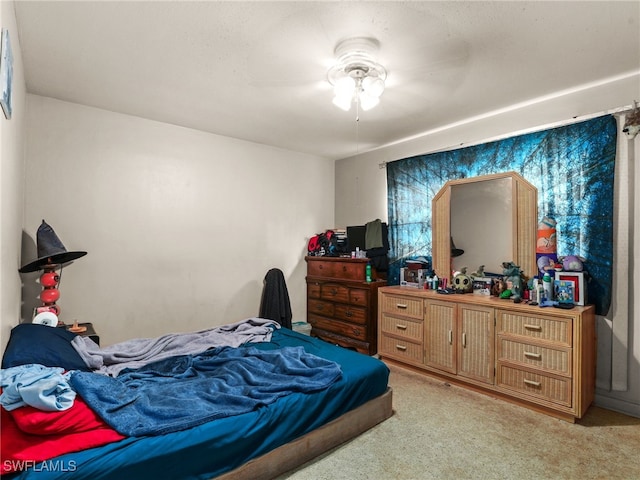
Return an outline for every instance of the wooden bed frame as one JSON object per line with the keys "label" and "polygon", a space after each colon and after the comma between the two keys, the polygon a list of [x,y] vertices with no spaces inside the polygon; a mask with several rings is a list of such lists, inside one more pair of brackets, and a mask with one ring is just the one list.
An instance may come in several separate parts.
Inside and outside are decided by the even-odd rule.
{"label": "wooden bed frame", "polygon": [[255,480],[270,480],[305,463],[314,458],[370,429],[393,415],[392,404],[392,390],[390,386],[385,393],[378,397],[343,415],[323,426],[246,463],[240,467],[215,478],[219,480],[244,480],[248,478]]}

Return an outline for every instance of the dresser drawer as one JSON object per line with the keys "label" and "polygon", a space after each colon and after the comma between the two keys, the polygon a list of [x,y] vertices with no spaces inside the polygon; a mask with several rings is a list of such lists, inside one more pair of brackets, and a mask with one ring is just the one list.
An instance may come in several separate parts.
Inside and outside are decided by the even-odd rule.
{"label": "dresser drawer", "polygon": [[336,304],[334,308],[334,314],[335,318],[349,322],[361,324],[366,324],[367,315],[366,317],[367,312],[364,307],[358,307],[350,305]]}
{"label": "dresser drawer", "polygon": [[323,260],[315,260],[309,259],[307,267],[307,275],[312,276],[328,278],[337,278],[343,280],[365,281],[366,273],[366,262],[362,261],[355,262],[353,261],[339,261],[335,259]]}
{"label": "dresser drawer", "polygon": [[529,316],[525,314],[497,310],[497,333],[507,335],[515,335],[540,340],[548,341],[571,347],[572,343],[572,318],[560,318],[541,316]]}
{"label": "dresser drawer", "polygon": [[418,298],[407,297],[384,294],[382,296],[381,308],[383,313],[399,315],[405,316],[417,319],[423,319],[423,300]]}
{"label": "dresser drawer", "polygon": [[359,340],[366,341],[367,339],[367,330],[366,325],[359,325],[341,321],[333,318],[327,318],[312,314],[308,314],[308,320],[312,327],[331,332],[337,333],[344,336]]}
{"label": "dresser drawer", "polygon": [[357,351],[366,355],[371,355],[370,351],[373,348],[369,342],[359,340],[348,337],[333,332],[329,332],[315,327],[312,331],[312,335],[325,341],[332,344],[341,346],[345,348]]}
{"label": "dresser drawer", "polygon": [[318,282],[310,282],[308,283],[307,284],[307,294],[308,298],[315,298],[319,299],[320,297],[321,284]]}
{"label": "dresser drawer", "polygon": [[382,333],[380,336],[380,341],[379,350],[381,354],[408,362],[421,364],[423,361],[423,345],[400,339],[390,337]]}
{"label": "dresser drawer", "polygon": [[321,285],[320,296],[324,300],[333,301],[345,303],[349,303],[349,296],[350,292],[348,287],[337,283],[325,283]]}
{"label": "dresser drawer", "polygon": [[349,301],[352,305],[367,306],[369,301],[369,291],[364,289],[355,288],[351,288],[349,292]]}
{"label": "dresser drawer", "polygon": [[524,343],[512,340],[508,338],[499,337],[498,354],[498,360],[536,368],[543,369],[548,372],[566,376],[570,376],[572,372],[572,350],[568,348],[558,348],[558,349]]}
{"label": "dresser drawer", "polygon": [[382,332],[407,339],[415,342],[422,343],[423,341],[423,320],[418,321],[402,318],[390,316],[386,314],[382,314],[380,327]]}
{"label": "dresser drawer", "polygon": [[570,407],[572,406],[572,400],[571,396],[572,386],[572,382],[570,378],[562,377],[558,378],[551,376],[530,372],[499,363],[497,374],[497,385],[504,388]]}
{"label": "dresser drawer", "polygon": [[329,316],[333,316],[335,312],[335,307],[333,303],[319,300],[311,299],[311,297],[308,301],[308,309],[309,313],[313,313],[321,315]]}
{"label": "dresser drawer", "polygon": [[309,261],[307,265],[307,275],[311,276],[326,277],[330,278],[335,276],[334,273],[336,264],[330,261]]}
{"label": "dresser drawer", "polygon": [[349,280],[353,280],[366,281],[366,263],[357,263],[346,262],[342,263],[337,263],[335,266],[334,275],[342,279]]}

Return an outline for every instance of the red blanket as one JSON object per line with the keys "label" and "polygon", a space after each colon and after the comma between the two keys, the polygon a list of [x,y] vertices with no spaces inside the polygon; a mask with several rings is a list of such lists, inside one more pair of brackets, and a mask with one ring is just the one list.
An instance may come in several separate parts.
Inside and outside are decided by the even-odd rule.
{"label": "red blanket", "polygon": [[[33,466],[38,462],[51,459],[60,455],[99,446],[126,438],[105,424],[84,402],[80,397],[76,396],[73,407],[65,411],[47,412],[27,406],[8,412],[1,406],[0,453],[1,465],[0,474],[23,470]],[[75,471],[75,465],[71,459],[64,465],[55,465],[60,470]]]}

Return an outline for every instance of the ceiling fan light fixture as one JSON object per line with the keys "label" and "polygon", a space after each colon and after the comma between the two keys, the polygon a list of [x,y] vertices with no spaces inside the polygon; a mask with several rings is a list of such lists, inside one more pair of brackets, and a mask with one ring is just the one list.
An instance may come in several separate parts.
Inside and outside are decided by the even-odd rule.
{"label": "ceiling fan light fixture", "polygon": [[333,100],[333,104],[345,111],[349,111],[351,107],[352,101],[352,96],[342,96],[336,95]]}
{"label": "ceiling fan light fixture", "polygon": [[369,95],[363,92],[361,92],[359,96],[358,101],[363,111],[367,111],[373,108],[380,103],[379,97]]}
{"label": "ceiling fan light fixture", "polygon": [[357,102],[364,110],[368,110],[376,106],[379,102],[379,98],[384,91],[387,73],[384,67],[376,62],[375,58],[378,48],[378,42],[374,39],[362,37],[357,37],[342,41],[336,46],[335,53],[337,60],[336,64],[329,69],[327,76],[329,82],[334,88],[334,98],[333,103],[342,109],[348,111],[352,102]]}
{"label": "ceiling fan light fixture", "polygon": [[362,84],[363,92],[367,95],[373,97],[379,98],[384,91],[385,87],[384,81],[377,77],[372,76],[368,76],[362,79]]}
{"label": "ceiling fan light fixture", "polygon": [[347,96],[352,96],[356,85],[356,81],[352,77],[348,76],[344,76],[336,81],[334,88],[334,95],[343,97]]}

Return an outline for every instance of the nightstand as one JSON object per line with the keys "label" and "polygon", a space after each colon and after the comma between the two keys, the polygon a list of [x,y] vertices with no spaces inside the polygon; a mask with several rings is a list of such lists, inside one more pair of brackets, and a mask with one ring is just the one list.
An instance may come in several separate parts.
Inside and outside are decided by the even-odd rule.
{"label": "nightstand", "polygon": [[[76,333],[79,335],[88,337],[98,345],[100,345],[100,339],[99,335],[95,331],[92,323],[78,323],[78,326],[85,327],[87,328],[84,332]],[[68,330],[74,324],[64,324],[66,325],[61,325],[56,328],[64,328]]]}

